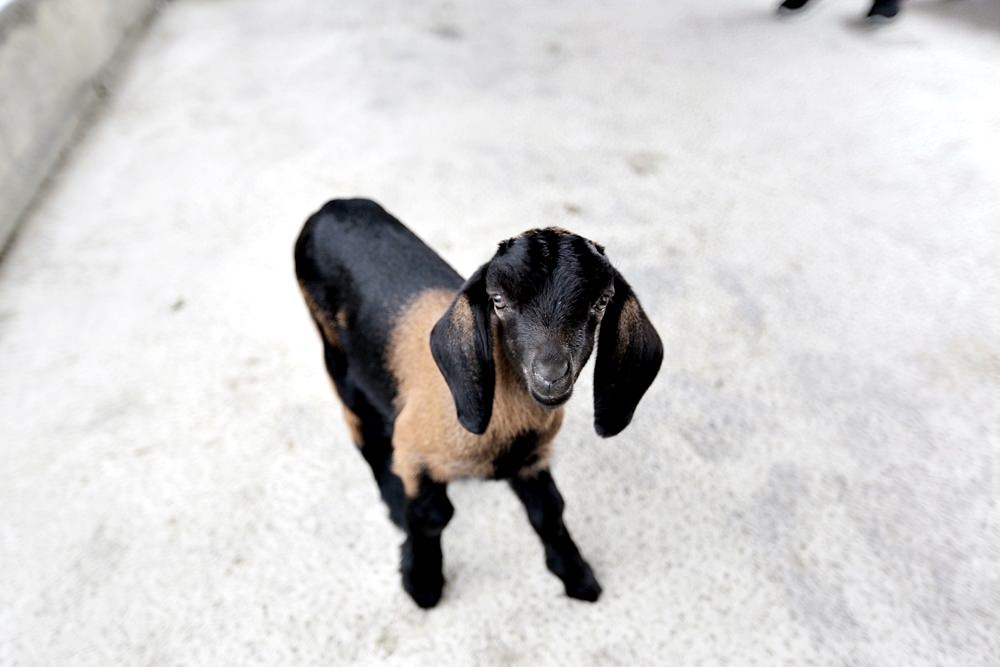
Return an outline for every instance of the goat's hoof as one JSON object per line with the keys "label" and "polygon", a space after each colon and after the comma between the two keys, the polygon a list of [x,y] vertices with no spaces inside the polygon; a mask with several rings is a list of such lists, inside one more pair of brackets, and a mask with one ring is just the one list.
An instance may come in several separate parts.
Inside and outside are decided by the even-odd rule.
{"label": "goat's hoof", "polygon": [[596,602],[602,592],[602,588],[590,568],[585,565],[580,575],[572,580],[564,580],[565,592],[571,598],[589,602]]}
{"label": "goat's hoof", "polygon": [[428,554],[423,554],[414,551],[412,543],[408,539],[403,545],[400,571],[402,584],[404,589],[419,607],[426,609],[436,606],[440,600],[445,582],[442,574],[440,552]]}
{"label": "goat's hoof", "polygon": [[422,578],[412,574],[403,573],[402,584],[404,589],[418,606],[425,609],[435,608],[442,596],[444,581],[441,575]]}

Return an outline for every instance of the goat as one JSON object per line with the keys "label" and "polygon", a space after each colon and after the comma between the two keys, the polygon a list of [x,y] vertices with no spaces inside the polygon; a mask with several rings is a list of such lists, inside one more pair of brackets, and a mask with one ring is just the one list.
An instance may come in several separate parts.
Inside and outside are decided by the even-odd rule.
{"label": "goat", "polygon": [[371,200],[331,200],[306,221],[295,246],[296,273],[304,299],[322,339],[326,368],[338,393],[353,440],[371,468],[392,521],[406,532],[400,567],[403,588],[421,608],[436,606],[444,586],[440,535],[455,511],[446,493],[447,482],[466,477],[506,479],[526,509],[528,519],[544,545],[547,567],[562,580],[568,597],[595,602],[602,589],[563,523],[564,502],[549,471],[552,440],[561,426],[564,405],[598,338],[594,385],[595,430],[603,437],[615,436],[629,424],[637,404],[657,374],[663,355],[661,340],[626,281],[610,264],[601,246],[560,228],[534,229],[500,243],[495,255],[466,281],[404,225]]}

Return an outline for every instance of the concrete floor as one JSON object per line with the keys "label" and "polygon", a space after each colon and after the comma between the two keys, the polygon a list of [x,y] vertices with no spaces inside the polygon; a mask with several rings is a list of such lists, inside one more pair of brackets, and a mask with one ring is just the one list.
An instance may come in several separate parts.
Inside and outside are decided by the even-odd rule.
{"label": "concrete floor", "polygon": [[[913,0],[899,25],[872,34],[853,24],[864,3],[829,0],[801,20],[777,21],[762,0],[609,3],[438,3],[179,0],[163,9],[101,114],[36,208],[0,268],[0,665],[652,664],[661,665],[998,665],[1000,642],[1000,18],[992,0]],[[561,224],[602,242],[657,323],[668,351],[662,372],[628,431],[605,442],[592,432],[588,376],[571,403],[555,462],[571,528],[606,589],[596,606],[565,599],[513,495],[501,484],[465,482],[451,488],[457,515],[445,536],[447,590],[438,610],[417,610],[396,582],[398,533],[387,521],[364,462],[352,448],[322,369],[319,345],[292,278],[291,244],[304,218],[329,197],[376,197],[466,274],[491,254],[495,242],[531,226]]]}

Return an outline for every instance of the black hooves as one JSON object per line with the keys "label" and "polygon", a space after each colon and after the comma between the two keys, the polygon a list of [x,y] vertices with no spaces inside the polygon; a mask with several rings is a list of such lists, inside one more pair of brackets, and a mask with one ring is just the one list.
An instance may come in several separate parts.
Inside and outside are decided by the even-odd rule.
{"label": "black hooves", "polygon": [[590,567],[584,563],[582,572],[578,576],[571,580],[567,578],[564,581],[566,595],[575,599],[590,602],[596,602],[602,593],[602,588],[593,573]]}
{"label": "black hooves", "polygon": [[549,570],[563,582],[566,595],[575,599],[591,602],[595,602],[600,596],[602,589],[588,563],[582,558],[574,545],[570,544],[561,551],[550,545],[546,545],[546,564]]}
{"label": "black hooves", "polygon": [[435,607],[441,599],[443,591],[444,579],[440,574],[435,578],[431,576],[430,580],[413,574],[408,575],[404,573],[402,579],[403,588],[418,606],[424,609],[429,609]]}
{"label": "black hooves", "polygon": [[402,546],[400,571],[403,588],[418,606],[425,609],[432,608],[437,605],[441,598],[445,581],[442,572],[442,562],[439,550],[432,549],[427,552],[415,551],[412,542],[408,539]]}

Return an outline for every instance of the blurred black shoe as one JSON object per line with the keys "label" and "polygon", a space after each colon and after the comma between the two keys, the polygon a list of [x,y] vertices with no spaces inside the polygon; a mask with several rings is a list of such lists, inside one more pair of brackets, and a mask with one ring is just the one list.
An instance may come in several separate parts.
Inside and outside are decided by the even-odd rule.
{"label": "blurred black shoe", "polygon": [[811,0],[784,0],[779,6],[777,11],[782,14],[797,12],[806,6]]}
{"label": "blurred black shoe", "polygon": [[872,6],[867,15],[867,19],[872,22],[883,22],[891,20],[896,17],[899,12],[899,0],[874,0]]}

